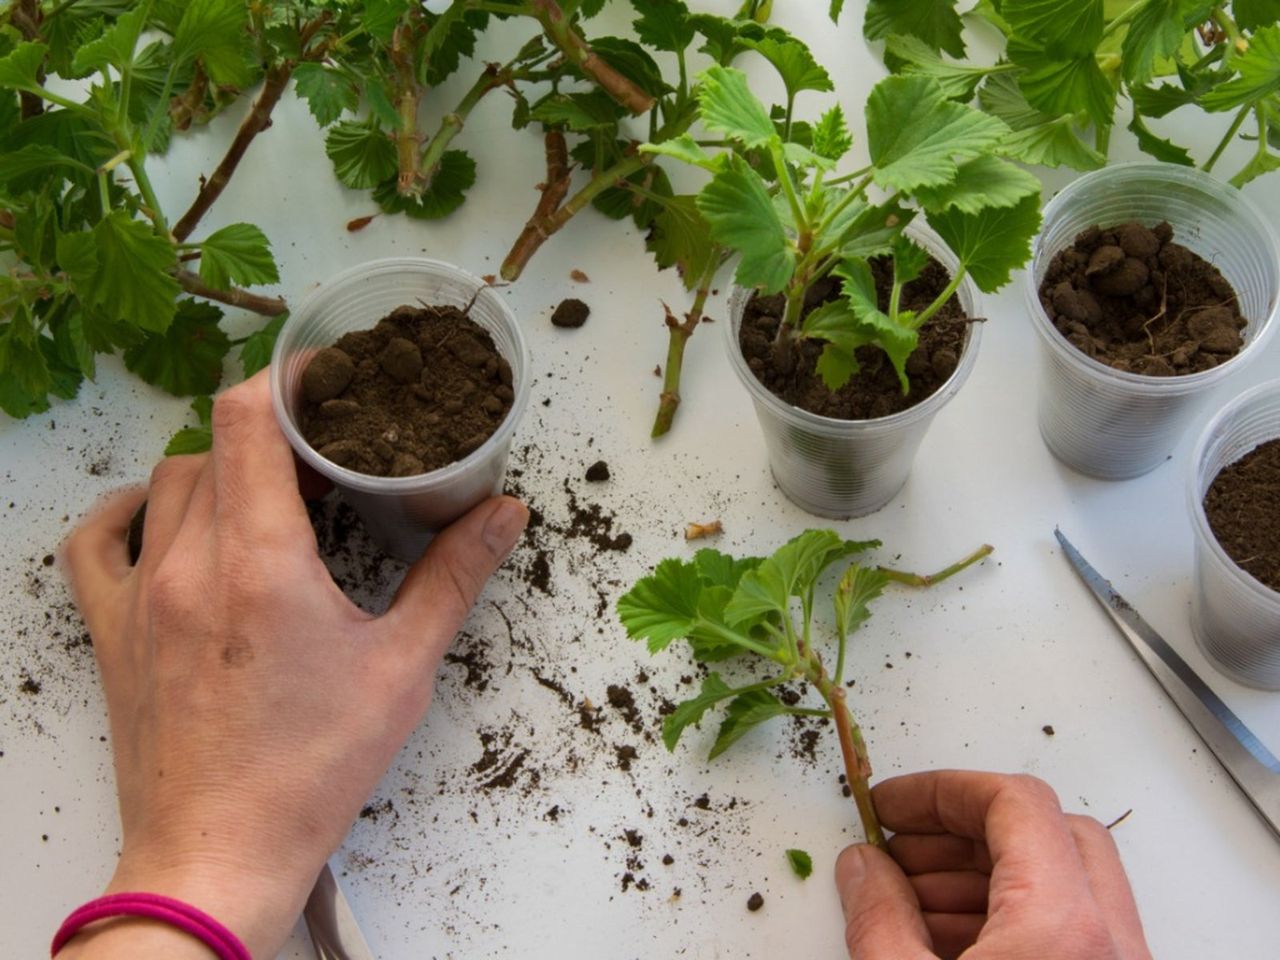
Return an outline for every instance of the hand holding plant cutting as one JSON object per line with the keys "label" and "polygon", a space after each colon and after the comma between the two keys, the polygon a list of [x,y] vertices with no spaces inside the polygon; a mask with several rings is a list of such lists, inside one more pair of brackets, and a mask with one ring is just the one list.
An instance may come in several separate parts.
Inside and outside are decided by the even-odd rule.
{"label": "hand holding plant cutting", "polygon": [[[869,605],[890,582],[931,587],[987,556],[993,549],[986,545],[959,562],[929,577],[855,563],[844,572],[833,598],[837,647],[834,668],[828,671],[811,631],[819,580],[832,564],[879,546],[879,541],[845,541],[831,530],[810,530],[796,537],[768,557],[733,558],[712,549],[699,550],[691,561],[667,558],[618,601],[618,613],[631,638],[646,640],[652,654],[664,649],[677,639],[687,639],[695,659],[708,664],[754,653],[780,672],[763,681],[734,689],[713,671],[704,678],[699,695],[682,703],[663,722],[663,740],[672,750],[685,730],[722,702],[729,701],[710,758],[720,755],[756,725],[779,715],[828,716],[838,732],[847,778],[868,841],[882,847],[885,842],[870,795],[871,766],[863,736],[847,704],[844,676],[848,636],[870,617]],[[784,703],[771,691],[792,680],[813,686],[827,704],[825,710]],[[797,626],[792,611],[798,599],[802,618]]]}

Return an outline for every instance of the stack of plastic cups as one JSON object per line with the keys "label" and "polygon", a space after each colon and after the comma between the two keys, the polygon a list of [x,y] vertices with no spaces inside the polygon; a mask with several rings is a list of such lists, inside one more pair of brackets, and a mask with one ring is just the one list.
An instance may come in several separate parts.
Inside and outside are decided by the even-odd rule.
{"label": "stack of plastic cups", "polygon": [[[281,427],[300,458],[334,483],[345,499],[356,509],[374,540],[389,554],[409,562],[418,558],[435,533],[501,489],[513,432],[527,405],[529,392],[529,353],[515,316],[492,288],[479,278],[449,264],[421,258],[391,258],[362,264],[343,272],[312,292],[289,318],[277,337],[270,376],[274,407]],[[370,329],[399,306],[455,306],[488,332],[512,370],[515,397],[508,415],[489,439],[465,458],[429,473],[404,477],[380,477],[349,470],[321,457],[302,437],[298,419],[303,369],[318,350],[332,345],[346,332]]]}

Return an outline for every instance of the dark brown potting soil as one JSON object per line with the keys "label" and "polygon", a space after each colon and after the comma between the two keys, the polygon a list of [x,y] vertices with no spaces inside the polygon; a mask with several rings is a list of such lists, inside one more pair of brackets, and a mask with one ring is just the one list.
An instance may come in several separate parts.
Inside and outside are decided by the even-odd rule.
{"label": "dark brown potting soil", "polygon": [[[789,372],[777,368],[772,344],[785,307],[784,296],[752,296],[745,309],[738,340],[745,359],[762,384],[787,403],[823,416],[851,420],[883,417],[908,409],[934,393],[956,371],[969,322],[956,297],[952,297],[919,331],[919,344],[906,363],[911,390],[904,395],[897,375],[887,355],[877,347],[861,347],[856,353],[860,371],[840,390],[832,392],[814,370],[824,344],[809,339],[795,343],[795,362]],[[918,278],[903,288],[901,309],[918,311],[927,308],[951,281],[947,269],[932,259]],[[830,277],[817,281],[806,294],[805,313],[840,296],[840,281]],[[892,266],[886,257],[871,261],[880,309],[887,310],[892,287]]]}
{"label": "dark brown potting soil", "polygon": [[1271,589],[1280,591],[1280,438],[1263,444],[1219,472],[1207,492],[1204,503],[1207,519],[1216,538],[1233,561]]}
{"label": "dark brown potting soil", "polygon": [[514,398],[512,371],[487,332],[454,306],[403,307],[398,308],[371,329],[345,334],[337,343],[318,352],[303,373],[302,435],[322,456],[343,467],[372,475],[398,477],[430,472],[463,458],[485,443],[509,413]]}
{"label": "dark brown potting soil", "polygon": [[1240,312],[1235,291],[1215,266],[1173,240],[1173,228],[1166,222],[1151,228],[1131,221],[1112,228],[1091,227],[1077,236],[1072,246],[1055,254],[1039,290],[1040,302],[1059,331],[1074,346],[1087,355],[1118,370],[1150,376],[1179,376],[1211,369],[1238,353],[1244,344],[1241,332],[1248,324]]}
{"label": "dark brown potting soil", "polygon": [[567,298],[556,307],[552,314],[551,321],[554,326],[562,328],[577,328],[583,326],[590,314],[590,310],[587,304],[580,299],[572,298]]}

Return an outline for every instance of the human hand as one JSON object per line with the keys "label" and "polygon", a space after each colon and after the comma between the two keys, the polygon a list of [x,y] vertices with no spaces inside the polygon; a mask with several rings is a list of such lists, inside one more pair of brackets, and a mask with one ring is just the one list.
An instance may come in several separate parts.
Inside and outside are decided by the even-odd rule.
{"label": "human hand", "polygon": [[[274,956],[293,924],[325,859],[339,845],[369,794],[429,705],[437,665],[487,579],[510,551],[528,519],[524,506],[510,498],[491,498],[440,534],[406,576],[387,613],[375,618],[348,602],[324,567],[298,487],[293,455],[273,416],[265,373],[219,396],[214,405],[212,453],[169,458],[154,469],[149,489],[115,495],[66,542],[64,559],[74,594],[89,628],[107,699],[123,830],[122,853],[108,892],[152,891],[190,902],[229,926],[257,958]],[[140,957],[135,934],[147,922],[111,921],[78,937],[61,955],[115,956],[105,945],[115,930],[133,923],[127,956]],[[129,520],[145,496],[148,509],[138,565],[130,567],[125,538]],[[192,947],[170,936],[164,956]]]}
{"label": "human hand", "polygon": [[851,960],[920,960],[961,957],[965,960],[1150,960],[1137,909],[1114,843],[1107,829],[1093,818],[1063,814],[1052,788],[1031,776],[941,770],[893,778],[873,787],[873,798],[882,823],[896,834],[889,840],[890,855],[864,844],[846,848],[836,864],[836,880],[846,920],[846,940]]}

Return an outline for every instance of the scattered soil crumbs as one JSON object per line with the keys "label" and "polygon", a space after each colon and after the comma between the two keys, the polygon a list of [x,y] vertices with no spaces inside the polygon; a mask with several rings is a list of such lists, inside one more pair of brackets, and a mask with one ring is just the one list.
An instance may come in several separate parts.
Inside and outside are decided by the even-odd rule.
{"label": "scattered soil crumbs", "polygon": [[747,909],[753,913],[761,909],[764,903],[764,898],[759,892],[755,892],[747,899]]}
{"label": "scattered soil crumbs", "polygon": [[[852,420],[884,417],[916,405],[939,389],[957,368],[969,321],[955,296],[919,331],[919,345],[906,362],[911,391],[903,396],[900,381],[887,355],[877,347],[864,347],[855,352],[861,369],[841,390],[832,393],[814,370],[824,345],[815,339],[796,342],[788,364],[780,364],[772,345],[786,304],[783,295],[753,296],[745,308],[739,339],[744,358],[761,383],[784,401],[823,416]],[[950,284],[950,275],[940,263],[931,259],[919,278],[903,287],[902,309],[923,310]],[[813,284],[806,297],[805,313],[840,296],[840,280],[828,277]],[[885,257],[871,260],[881,310],[887,309],[892,288],[892,265]]]}
{"label": "scattered soil crumbs", "polygon": [[1221,470],[1210,486],[1204,501],[1207,518],[1215,537],[1234,562],[1270,589],[1280,592],[1280,438],[1263,444]]}
{"label": "scattered soil crumbs", "polygon": [[599,460],[592,464],[587,470],[585,475],[585,479],[590,482],[603,482],[610,479],[610,473],[608,465],[605,461]]}
{"label": "scattered soil crumbs", "polygon": [[1043,733],[1048,736],[1054,736],[1056,732],[1053,725],[1045,725],[1041,728]]}
{"label": "scattered soil crumbs", "polygon": [[1077,236],[1072,246],[1055,254],[1039,290],[1040,301],[1059,332],[1079,351],[1118,370],[1155,377],[1185,375],[1211,369],[1238,353],[1244,343],[1240,332],[1248,325],[1240,313],[1235,291],[1215,266],[1173,240],[1173,228],[1166,222],[1150,228],[1133,221],[1109,228],[1091,227]]}
{"label": "scattered soil crumbs", "polygon": [[400,477],[426,473],[462,459],[482,445],[506,418],[514,399],[512,369],[485,330],[453,306],[413,307],[399,307],[370,330],[345,333],[333,346],[320,350],[302,372],[301,433],[322,457],[349,469],[377,476]]}
{"label": "scattered soil crumbs", "polygon": [[590,308],[582,300],[575,298],[566,298],[557,305],[551,317],[551,323],[555,326],[561,328],[578,328],[584,325],[590,314]]}

